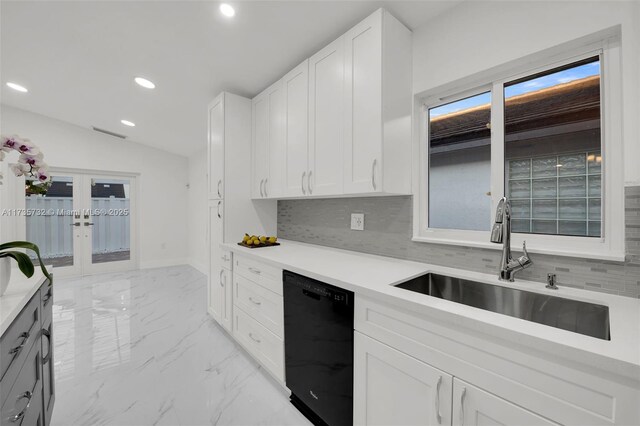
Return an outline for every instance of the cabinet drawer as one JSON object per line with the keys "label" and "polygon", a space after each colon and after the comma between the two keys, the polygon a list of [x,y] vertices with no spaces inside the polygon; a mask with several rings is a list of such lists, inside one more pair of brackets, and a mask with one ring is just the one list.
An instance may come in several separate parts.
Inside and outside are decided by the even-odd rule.
{"label": "cabinet drawer", "polygon": [[39,338],[41,315],[41,295],[40,290],[38,290],[5,332],[0,340],[0,349],[2,352],[0,355],[0,379],[2,383],[2,391],[0,391],[0,396],[5,397],[4,393],[14,382],[34,342]]}
{"label": "cabinet drawer", "polygon": [[237,274],[234,277],[233,289],[234,293],[234,303],[245,311],[264,326],[279,337],[283,338],[284,333],[283,326],[283,296],[277,294]]}
{"label": "cabinet drawer", "polygon": [[274,334],[254,319],[240,308],[236,307],[234,311],[233,334],[237,341],[241,343],[247,350],[253,356],[276,377],[279,381],[284,382],[284,341]]}
{"label": "cabinet drawer", "polygon": [[238,274],[280,295],[283,295],[282,286],[282,269],[245,257],[236,255],[234,259],[235,266],[234,273]]}
{"label": "cabinet drawer", "polygon": [[225,249],[221,249],[220,252],[220,266],[229,270],[233,270],[233,259],[232,252],[229,251]]}
{"label": "cabinet drawer", "polygon": [[22,424],[30,426],[37,423],[27,423],[27,419],[36,419],[41,418],[42,404],[41,357],[41,348],[38,340],[37,344],[32,345],[15,383],[7,391],[0,410],[1,414],[1,424],[7,424],[18,425]]}

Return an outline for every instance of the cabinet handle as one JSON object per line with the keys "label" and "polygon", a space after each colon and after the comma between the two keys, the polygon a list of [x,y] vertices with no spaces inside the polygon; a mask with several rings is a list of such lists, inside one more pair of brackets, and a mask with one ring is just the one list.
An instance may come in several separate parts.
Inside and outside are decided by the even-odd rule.
{"label": "cabinet handle", "polygon": [[253,340],[258,343],[261,343],[261,340],[257,338],[256,339],[250,331],[249,336],[252,340]]}
{"label": "cabinet handle", "polygon": [[264,183],[264,196],[267,197],[268,197],[267,189],[268,183],[268,178],[265,178]]}
{"label": "cabinet handle", "polygon": [[303,195],[306,195],[306,193],[304,185],[304,181],[306,173],[306,172],[307,171],[303,172],[301,179],[301,187]]}
{"label": "cabinet handle", "polygon": [[260,183],[260,191],[261,197],[264,197],[263,188],[264,179],[262,179]]}
{"label": "cabinet handle", "polygon": [[222,218],[220,211],[221,203],[223,202],[219,201],[218,200],[217,210],[217,214],[218,218]]}
{"label": "cabinet handle", "polygon": [[43,300],[42,298],[43,303],[43,307],[46,307],[51,299],[52,297],[51,293],[50,295],[51,290],[49,290],[49,292],[43,296]]}
{"label": "cabinet handle", "polygon": [[223,281],[222,279],[224,271],[224,270],[221,269],[220,271],[219,278],[219,282],[222,288],[223,287],[224,287]]}
{"label": "cabinet handle", "polygon": [[436,390],[435,407],[436,411],[436,415],[438,424],[441,424],[442,417],[440,411],[440,390],[442,382],[442,376],[440,376],[437,383]]}
{"label": "cabinet handle", "polygon": [[261,271],[257,269],[250,267],[249,266],[248,270],[253,273],[259,275],[261,274]]}
{"label": "cabinet handle", "polygon": [[257,306],[261,305],[261,302],[259,301],[254,300],[252,297],[249,297],[249,300],[256,305],[259,305]]}
{"label": "cabinet handle", "polygon": [[43,336],[47,337],[48,345],[47,344],[48,349],[47,354],[45,357],[42,358],[43,365],[49,362],[51,358],[52,353],[51,350],[51,336],[50,332],[46,329],[42,329],[41,331]]}
{"label": "cabinet handle", "polygon": [[375,171],[377,163],[377,159],[374,159],[372,165],[372,178],[371,176],[372,181],[372,185],[374,190],[377,190],[375,178]]}
{"label": "cabinet handle", "polygon": [[217,191],[219,198],[222,198],[221,193],[221,189],[220,189],[222,182],[222,180],[219,180],[217,186]]}
{"label": "cabinet handle", "polygon": [[17,346],[11,349],[10,348],[9,354],[12,355],[16,356],[19,354],[26,344],[30,336],[29,332],[22,332],[19,337],[23,339],[23,341]]}
{"label": "cabinet handle", "polygon": [[308,191],[311,196],[312,192],[311,181],[312,173],[312,172],[311,169],[308,173],[308,182],[307,187],[308,185]]}
{"label": "cabinet handle", "polygon": [[463,387],[462,393],[461,396],[461,406],[460,410],[461,422],[460,421],[461,426],[464,426],[464,413],[465,415],[464,409],[464,405],[466,393],[466,387]]}
{"label": "cabinet handle", "polygon": [[22,394],[18,396],[16,402],[22,399],[26,398],[27,400],[27,405],[17,414],[8,419],[12,422],[16,422],[22,419],[26,413],[30,406],[31,401],[33,394],[29,391],[27,391]]}

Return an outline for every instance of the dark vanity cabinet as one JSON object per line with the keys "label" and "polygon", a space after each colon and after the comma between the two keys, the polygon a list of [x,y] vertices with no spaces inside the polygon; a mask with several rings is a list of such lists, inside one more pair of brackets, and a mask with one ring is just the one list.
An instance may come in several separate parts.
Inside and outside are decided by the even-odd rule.
{"label": "dark vanity cabinet", "polygon": [[45,280],[16,318],[9,326],[0,339],[0,404],[0,423],[4,425],[45,426],[49,424],[55,400],[54,377],[52,312],[53,290],[51,281]]}

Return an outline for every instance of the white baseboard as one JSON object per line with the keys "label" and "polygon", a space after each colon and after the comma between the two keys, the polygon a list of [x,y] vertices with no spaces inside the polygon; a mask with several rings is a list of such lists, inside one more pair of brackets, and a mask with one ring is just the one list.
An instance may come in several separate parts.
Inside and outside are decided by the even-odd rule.
{"label": "white baseboard", "polygon": [[192,259],[188,261],[188,264],[197,270],[205,275],[208,275],[208,270],[207,266],[199,262]]}
{"label": "white baseboard", "polygon": [[188,260],[183,258],[178,259],[155,260],[145,261],[140,261],[140,269],[145,269],[165,267],[183,265],[187,265],[191,263]]}

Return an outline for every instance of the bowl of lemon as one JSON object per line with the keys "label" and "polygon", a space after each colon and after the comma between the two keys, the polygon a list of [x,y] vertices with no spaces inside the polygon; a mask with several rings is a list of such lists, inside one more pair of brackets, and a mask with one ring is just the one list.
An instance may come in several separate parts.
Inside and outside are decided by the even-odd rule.
{"label": "bowl of lemon", "polygon": [[238,245],[250,248],[260,248],[262,247],[277,246],[281,244],[277,242],[277,237],[273,236],[260,236],[245,234],[241,242],[238,243]]}

